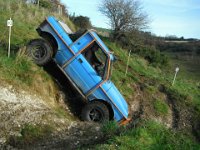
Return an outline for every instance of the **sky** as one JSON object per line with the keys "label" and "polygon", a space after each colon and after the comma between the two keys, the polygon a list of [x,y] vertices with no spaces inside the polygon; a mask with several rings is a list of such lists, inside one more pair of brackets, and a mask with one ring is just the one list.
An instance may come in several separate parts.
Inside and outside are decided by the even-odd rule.
{"label": "sky", "polygon": [[[143,11],[147,13],[151,22],[149,23],[149,27],[148,31],[159,36],[165,36],[174,35],[178,37],[191,38],[196,38],[200,39],[200,0],[140,0],[143,8]],[[97,27],[110,28],[108,24],[108,19],[104,16],[98,11],[98,7],[102,0],[61,0],[62,3],[66,5],[70,14],[75,13],[76,16],[80,15],[89,17],[93,25]]]}

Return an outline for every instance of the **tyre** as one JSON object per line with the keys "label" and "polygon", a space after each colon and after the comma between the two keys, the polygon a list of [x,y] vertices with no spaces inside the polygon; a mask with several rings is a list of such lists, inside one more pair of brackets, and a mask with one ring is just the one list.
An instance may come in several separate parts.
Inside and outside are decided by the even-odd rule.
{"label": "tyre", "polygon": [[81,116],[82,114],[82,118],[85,122],[86,121],[100,122],[109,121],[109,111],[106,105],[98,101],[94,101],[94,102],[89,103],[83,108],[82,112]]}
{"label": "tyre", "polygon": [[42,66],[48,63],[51,59],[53,54],[53,50],[51,46],[48,42],[43,39],[37,39],[33,40],[28,44],[27,49],[28,56],[31,57],[34,62],[38,65]]}

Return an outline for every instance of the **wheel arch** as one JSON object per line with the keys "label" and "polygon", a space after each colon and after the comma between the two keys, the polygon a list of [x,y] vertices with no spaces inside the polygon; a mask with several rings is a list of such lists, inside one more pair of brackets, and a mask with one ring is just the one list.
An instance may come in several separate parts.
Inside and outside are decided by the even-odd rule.
{"label": "wheel arch", "polygon": [[114,112],[110,103],[104,100],[100,99],[96,99],[89,101],[92,102],[97,101],[102,103],[106,105],[109,111],[109,118],[111,121],[114,117]]}
{"label": "wheel arch", "polygon": [[53,49],[53,55],[55,55],[58,49],[58,43],[54,36],[50,33],[44,31],[38,30],[37,30],[40,36],[45,39],[45,40],[49,42],[50,46],[51,45]]}

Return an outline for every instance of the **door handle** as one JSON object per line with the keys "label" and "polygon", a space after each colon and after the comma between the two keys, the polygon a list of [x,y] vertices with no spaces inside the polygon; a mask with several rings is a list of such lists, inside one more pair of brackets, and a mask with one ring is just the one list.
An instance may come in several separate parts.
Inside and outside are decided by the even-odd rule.
{"label": "door handle", "polygon": [[81,63],[83,63],[82,59],[80,58],[77,60]]}

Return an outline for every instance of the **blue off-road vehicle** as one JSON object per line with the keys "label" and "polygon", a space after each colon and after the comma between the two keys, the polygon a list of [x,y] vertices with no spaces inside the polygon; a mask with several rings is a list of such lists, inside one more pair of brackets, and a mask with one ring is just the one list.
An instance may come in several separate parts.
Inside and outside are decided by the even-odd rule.
{"label": "blue off-road vehicle", "polygon": [[121,123],[127,122],[128,118],[128,107],[127,103],[123,97],[115,86],[110,80],[112,64],[114,60],[114,56],[103,42],[99,37],[94,30],[88,30],[81,34],[73,33],[66,24],[50,16],[51,17],[46,18],[37,29],[38,34],[43,38],[33,40],[28,44],[27,49],[28,55],[31,56],[34,62],[39,65],[42,66],[46,64],[53,59],[53,60],[75,88],[82,96],[88,103],[83,107],[81,115],[83,120],[87,121],[91,121],[100,122],[108,120],[113,119]]}

